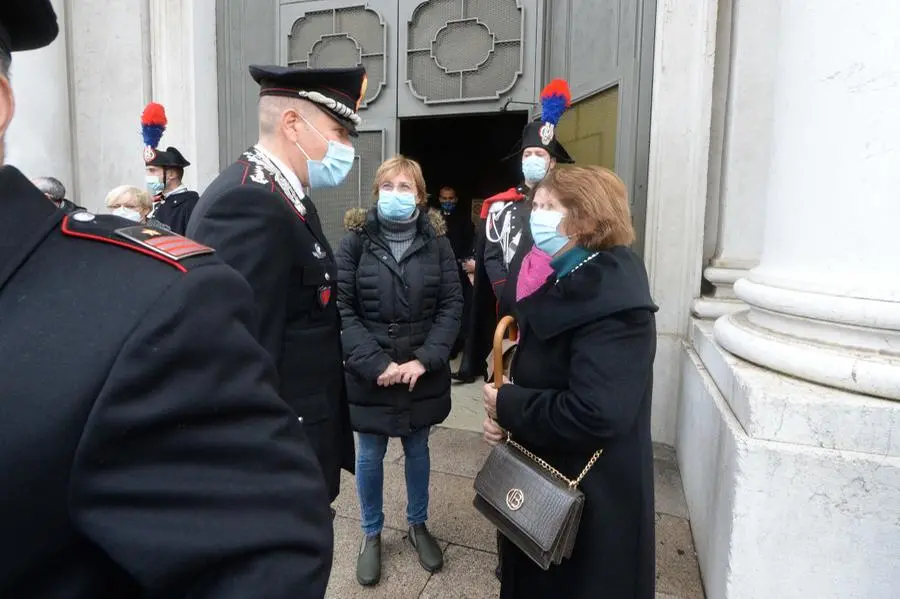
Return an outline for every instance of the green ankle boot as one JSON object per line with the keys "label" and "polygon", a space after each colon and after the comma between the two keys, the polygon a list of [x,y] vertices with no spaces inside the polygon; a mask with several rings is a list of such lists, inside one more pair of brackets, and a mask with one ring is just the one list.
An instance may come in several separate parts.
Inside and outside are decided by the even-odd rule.
{"label": "green ankle boot", "polygon": [[375,585],[380,581],[381,571],[381,534],[363,538],[360,548],[357,563],[356,575],[359,584],[363,586],[371,586]]}
{"label": "green ankle boot", "polygon": [[443,554],[437,542],[428,530],[425,524],[421,524],[410,527],[408,533],[408,538],[411,544],[417,551],[420,563],[425,570],[432,573],[440,571],[443,566]]}

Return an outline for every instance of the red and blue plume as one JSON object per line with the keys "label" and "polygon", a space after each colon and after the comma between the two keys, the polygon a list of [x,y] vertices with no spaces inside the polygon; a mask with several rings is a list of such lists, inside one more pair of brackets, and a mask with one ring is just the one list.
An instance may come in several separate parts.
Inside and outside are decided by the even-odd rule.
{"label": "red and blue plume", "polygon": [[141,118],[142,130],[142,136],[144,141],[144,145],[155,149],[159,144],[163,134],[166,130],[167,120],[164,107],[160,104],[152,102],[145,107]]}
{"label": "red and blue plume", "polygon": [[568,83],[562,79],[554,79],[544,88],[541,94],[541,102],[542,108],[541,121],[557,126],[565,111],[571,106],[571,93]]}

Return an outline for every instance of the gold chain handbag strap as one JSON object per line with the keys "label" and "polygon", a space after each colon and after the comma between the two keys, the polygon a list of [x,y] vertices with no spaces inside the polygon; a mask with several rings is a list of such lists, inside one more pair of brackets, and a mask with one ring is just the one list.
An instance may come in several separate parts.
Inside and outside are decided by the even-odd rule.
{"label": "gold chain handbag strap", "polygon": [[570,489],[574,489],[578,487],[604,451],[601,449],[596,451],[576,479],[572,480],[567,477],[543,459],[514,441],[509,433],[507,433],[507,443],[515,448],[527,457],[549,472],[551,474],[566,483]]}

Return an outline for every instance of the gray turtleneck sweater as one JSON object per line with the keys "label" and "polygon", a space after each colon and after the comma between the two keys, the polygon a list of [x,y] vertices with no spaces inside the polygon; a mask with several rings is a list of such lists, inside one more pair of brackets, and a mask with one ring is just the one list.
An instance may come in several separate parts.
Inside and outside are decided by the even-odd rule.
{"label": "gray turtleneck sweater", "polygon": [[417,229],[417,221],[420,213],[417,208],[410,218],[402,221],[390,220],[384,217],[379,211],[377,215],[380,227],[380,232],[388,244],[392,254],[398,263],[411,245],[415,237]]}

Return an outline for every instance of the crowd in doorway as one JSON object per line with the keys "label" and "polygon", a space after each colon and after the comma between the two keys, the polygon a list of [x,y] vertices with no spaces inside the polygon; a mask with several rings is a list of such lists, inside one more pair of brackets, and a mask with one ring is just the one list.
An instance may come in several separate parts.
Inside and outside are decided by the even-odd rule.
{"label": "crowd in doorway", "polygon": [[[409,547],[425,570],[436,573],[445,566],[440,542],[429,529],[430,430],[450,413],[452,380],[483,380],[483,439],[494,448],[483,469],[492,484],[476,486],[476,505],[497,528],[501,598],[650,599],[654,597],[653,461],[649,429],[656,312],[642,261],[629,247],[634,238],[625,185],[611,170],[572,163],[555,130],[571,100],[566,82],[556,79],[543,91],[541,118],[526,125],[518,145],[521,184],[485,199],[477,219],[462,204],[453,181],[444,181],[431,207],[421,163],[401,154],[384,160],[371,183],[371,203],[345,214],[346,236],[332,248],[311,193],[341,185],[352,169],[367,80],[363,67],[324,69],[251,65],[249,74],[260,87],[258,140],[212,181],[201,196],[182,184],[189,162],[176,147],[159,148],[167,123],[163,107],[151,102],[142,115],[145,185],[122,184],[109,192],[104,216],[80,208],[52,176],[28,181],[14,166],[0,166],[0,398],[5,399],[0,426],[1,495],[0,597],[256,597],[321,599],[329,581],[334,543],[332,504],[341,493],[341,470],[354,473],[361,523],[356,579],[362,587],[379,584],[383,568],[384,458],[389,438],[403,441]],[[49,0],[11,0],[0,8],[0,134],[15,112],[8,72],[12,52],[46,46],[59,30]],[[577,506],[563,529],[530,494],[535,484],[546,493],[565,493]],[[517,332],[501,346],[497,326],[512,319]],[[490,351],[511,352],[511,362],[491,361]],[[462,356],[459,371],[451,373],[452,357]],[[487,363],[501,364],[487,381]]]}

